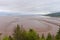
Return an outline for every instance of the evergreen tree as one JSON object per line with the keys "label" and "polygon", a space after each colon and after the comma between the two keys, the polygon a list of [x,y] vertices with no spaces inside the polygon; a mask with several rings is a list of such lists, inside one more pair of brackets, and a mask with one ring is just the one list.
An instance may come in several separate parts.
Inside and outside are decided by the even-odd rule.
{"label": "evergreen tree", "polygon": [[22,35],[22,40],[27,40],[27,33],[24,29],[21,35]]}
{"label": "evergreen tree", "polygon": [[9,40],[9,37],[8,36],[4,36],[3,39],[4,40]]}
{"label": "evergreen tree", "polygon": [[44,34],[42,34],[41,40],[45,40]]}
{"label": "evergreen tree", "polygon": [[32,29],[30,29],[28,33],[28,40],[38,40],[37,33]]}
{"label": "evergreen tree", "polygon": [[55,40],[55,35],[52,35],[52,40]]}
{"label": "evergreen tree", "polygon": [[37,38],[39,40],[40,40],[40,37],[38,33]]}
{"label": "evergreen tree", "polygon": [[52,36],[49,32],[46,39],[47,40],[52,40]]}
{"label": "evergreen tree", "polygon": [[56,36],[56,40],[60,40],[60,27],[59,29]]}
{"label": "evergreen tree", "polygon": [[13,40],[14,39],[10,36],[9,35],[9,40]]}
{"label": "evergreen tree", "polygon": [[15,28],[13,36],[14,40],[27,40],[27,33],[23,27],[22,25],[21,28],[18,24],[16,28]]}
{"label": "evergreen tree", "polygon": [[[39,35],[37,35],[37,33],[32,29],[30,29],[27,33],[26,31],[23,27],[22,25],[21,28],[18,24],[14,31],[13,35],[13,39],[16,40],[39,40]],[[10,38],[11,40],[11,37]]]}
{"label": "evergreen tree", "polygon": [[0,33],[0,40],[1,40],[1,37],[2,33]]}
{"label": "evergreen tree", "polygon": [[18,24],[14,31],[13,36],[14,40],[21,40],[21,29],[19,25]]}

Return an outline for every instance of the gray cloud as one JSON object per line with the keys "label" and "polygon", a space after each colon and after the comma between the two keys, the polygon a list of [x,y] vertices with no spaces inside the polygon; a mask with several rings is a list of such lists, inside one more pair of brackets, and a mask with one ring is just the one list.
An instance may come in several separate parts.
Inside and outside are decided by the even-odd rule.
{"label": "gray cloud", "polygon": [[49,12],[51,12],[60,11],[60,0],[0,0],[0,10],[5,10],[16,11],[29,13],[37,13],[40,12],[38,13],[42,12],[46,12],[44,11]]}

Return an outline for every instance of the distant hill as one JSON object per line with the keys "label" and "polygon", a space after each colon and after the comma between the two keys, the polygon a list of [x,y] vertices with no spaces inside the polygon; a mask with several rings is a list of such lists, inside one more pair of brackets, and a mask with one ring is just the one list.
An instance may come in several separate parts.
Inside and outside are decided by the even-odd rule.
{"label": "distant hill", "polygon": [[60,17],[60,12],[55,12],[57,13],[53,13],[45,15],[46,16],[56,17]]}

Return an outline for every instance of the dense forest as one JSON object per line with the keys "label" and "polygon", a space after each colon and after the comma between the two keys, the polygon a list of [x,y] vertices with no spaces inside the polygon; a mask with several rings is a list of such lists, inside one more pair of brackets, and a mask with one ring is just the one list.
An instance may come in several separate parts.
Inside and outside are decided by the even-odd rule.
{"label": "dense forest", "polygon": [[53,13],[45,15],[46,16],[56,17],[60,17],[60,12],[56,12],[54,13]]}
{"label": "dense forest", "polygon": [[[27,32],[21,25],[21,28],[18,24],[17,26],[14,30],[12,36],[10,34],[9,36],[5,35],[2,39],[3,40],[60,40],[60,27],[59,29],[56,35],[57,36],[54,36],[49,33],[48,34],[46,38],[44,35],[43,33],[42,36],[38,36],[40,35],[35,31],[33,30],[35,29],[29,29]],[[0,32],[0,37],[1,37],[1,33]],[[1,39],[1,38],[0,38],[0,39]]]}

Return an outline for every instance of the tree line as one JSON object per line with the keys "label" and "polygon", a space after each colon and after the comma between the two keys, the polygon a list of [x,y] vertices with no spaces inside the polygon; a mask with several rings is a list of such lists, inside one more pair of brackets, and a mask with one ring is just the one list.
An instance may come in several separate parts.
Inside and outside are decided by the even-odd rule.
{"label": "tree line", "polygon": [[14,30],[12,36],[11,35],[7,36],[7,35],[3,37],[3,39],[1,40],[60,40],[60,27],[59,29],[56,35],[57,36],[51,35],[49,32],[46,38],[44,35],[43,33],[42,36],[38,36],[40,35],[35,31],[33,30],[35,29],[29,29],[27,32],[23,27],[22,25],[21,28],[18,24],[17,26]]}

